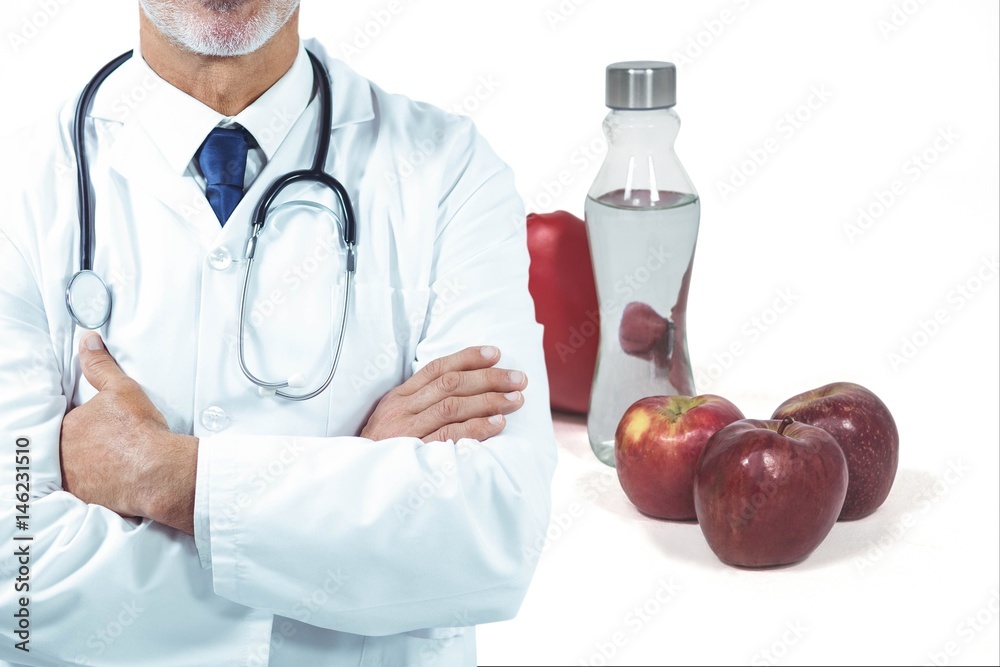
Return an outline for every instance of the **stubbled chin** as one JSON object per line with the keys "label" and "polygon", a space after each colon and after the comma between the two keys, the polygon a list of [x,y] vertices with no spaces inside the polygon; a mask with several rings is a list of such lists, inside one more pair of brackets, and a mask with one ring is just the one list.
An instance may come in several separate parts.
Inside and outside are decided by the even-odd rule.
{"label": "stubbled chin", "polygon": [[247,28],[244,23],[232,20],[227,17],[220,17],[204,27],[203,35],[213,42],[221,45],[242,44],[246,38]]}
{"label": "stubbled chin", "polygon": [[209,21],[205,21],[200,27],[196,44],[189,45],[198,52],[210,52],[216,55],[236,55],[248,52],[259,39],[259,26],[251,22],[240,20],[239,16],[227,16],[213,15]]}

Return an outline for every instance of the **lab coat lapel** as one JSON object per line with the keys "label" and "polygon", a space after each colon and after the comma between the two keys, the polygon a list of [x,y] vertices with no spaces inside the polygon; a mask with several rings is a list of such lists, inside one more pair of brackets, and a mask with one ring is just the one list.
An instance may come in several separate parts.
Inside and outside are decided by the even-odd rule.
{"label": "lab coat lapel", "polygon": [[176,218],[206,245],[216,242],[220,232],[220,225],[203,192],[192,179],[171,169],[149,136],[139,123],[129,122],[124,125],[119,132],[109,156],[109,166],[129,182],[129,186],[139,188],[156,199],[173,212]]}

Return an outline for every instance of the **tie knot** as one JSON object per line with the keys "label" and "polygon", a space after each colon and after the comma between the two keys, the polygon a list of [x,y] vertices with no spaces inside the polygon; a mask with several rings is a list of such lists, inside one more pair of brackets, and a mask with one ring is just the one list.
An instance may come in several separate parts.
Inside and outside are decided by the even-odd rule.
{"label": "tie knot", "polygon": [[244,183],[248,150],[250,146],[249,134],[242,128],[216,128],[211,131],[199,150],[197,158],[208,187],[221,185],[238,187],[242,191]]}

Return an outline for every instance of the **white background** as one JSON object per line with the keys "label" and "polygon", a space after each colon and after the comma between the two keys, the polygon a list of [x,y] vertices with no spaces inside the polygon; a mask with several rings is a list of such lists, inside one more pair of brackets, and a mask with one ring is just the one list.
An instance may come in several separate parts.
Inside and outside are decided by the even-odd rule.
{"label": "white background", "polygon": [[[688,1],[642,0],[508,0],[498,4],[463,0],[304,0],[302,34],[321,37],[330,49],[386,89],[468,113],[518,176],[518,187],[531,208],[582,213],[584,196],[600,161],[604,66],[617,60],[658,59],[678,62],[679,155],[702,196],[702,223],[689,304],[689,341],[700,390],[728,396],[749,416],[766,417],[785,397],[834,380],[857,381],[879,394],[895,414],[901,437],[900,473],[886,506],[868,520],[836,526],[827,541],[801,566],[751,573],[718,563],[695,526],[642,519],[627,503],[613,474],[589,455],[581,420],[559,419],[561,458],[554,491],[555,522],[534,584],[517,619],[479,629],[482,664],[860,663],[998,664],[998,444],[998,122],[998,5],[994,0]],[[6,0],[0,17],[1,135],[78,91],[99,65],[133,45],[137,12],[132,1]],[[856,227],[859,206],[878,213],[879,194],[898,179],[904,189],[866,228]],[[760,167],[744,161],[773,137],[778,147]],[[769,309],[781,291],[792,294],[792,306],[776,316]],[[734,171],[749,175],[724,197],[719,184],[733,184]],[[933,163],[914,172],[912,159],[925,154]],[[376,16],[386,25],[371,24],[367,44],[358,34]],[[820,88],[829,99],[801,109]],[[781,120],[799,112],[794,134]],[[742,343],[742,355],[726,357],[732,343]],[[755,317],[770,324],[752,335]]]}

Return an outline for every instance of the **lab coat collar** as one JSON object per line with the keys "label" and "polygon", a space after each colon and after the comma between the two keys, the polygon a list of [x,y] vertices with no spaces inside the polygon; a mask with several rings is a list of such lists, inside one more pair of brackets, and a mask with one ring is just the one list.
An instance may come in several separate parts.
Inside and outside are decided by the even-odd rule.
{"label": "lab coat collar", "polygon": [[304,41],[304,47],[314,54],[326,64],[331,81],[332,109],[332,130],[348,125],[370,121],[375,118],[372,84],[340,60],[329,57],[324,46],[316,39],[309,39]]}

